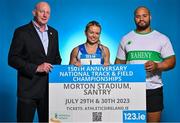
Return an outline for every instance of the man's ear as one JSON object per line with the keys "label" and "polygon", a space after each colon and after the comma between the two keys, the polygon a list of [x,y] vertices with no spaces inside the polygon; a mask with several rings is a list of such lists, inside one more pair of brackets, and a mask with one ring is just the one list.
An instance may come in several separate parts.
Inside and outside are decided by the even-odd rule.
{"label": "man's ear", "polygon": [[150,16],[150,22],[152,20],[152,16]]}
{"label": "man's ear", "polygon": [[34,9],[32,12],[32,13],[34,17],[36,13]]}

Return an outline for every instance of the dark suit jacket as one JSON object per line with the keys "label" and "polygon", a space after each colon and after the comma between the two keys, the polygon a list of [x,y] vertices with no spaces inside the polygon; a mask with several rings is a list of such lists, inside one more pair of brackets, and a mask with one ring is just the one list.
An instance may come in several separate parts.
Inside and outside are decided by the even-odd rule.
{"label": "dark suit jacket", "polygon": [[60,64],[61,62],[61,58],[59,53],[58,38],[58,32],[54,29],[52,27],[48,26],[48,32],[49,42],[47,55],[46,55],[42,44],[39,36],[37,32],[32,23],[31,21],[29,24],[20,27],[15,30],[8,56],[8,64],[18,70],[18,90],[17,94],[19,97],[28,98],[40,98],[44,96],[47,93],[48,89],[48,74],[44,73],[36,73],[37,66],[45,62],[47,62],[53,64]]}

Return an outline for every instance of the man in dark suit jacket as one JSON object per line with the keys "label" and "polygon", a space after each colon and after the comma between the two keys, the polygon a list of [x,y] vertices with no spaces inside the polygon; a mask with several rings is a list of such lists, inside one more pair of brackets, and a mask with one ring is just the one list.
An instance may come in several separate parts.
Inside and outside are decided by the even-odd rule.
{"label": "man in dark suit jacket", "polygon": [[61,58],[59,53],[58,38],[58,32],[47,24],[50,14],[50,5],[46,2],[39,2],[33,11],[34,19],[28,24],[20,27],[15,30],[14,34],[10,48],[8,58],[8,64],[14,68],[18,70],[18,86],[17,93],[18,97],[17,102],[17,122],[32,122],[34,118],[35,111],[37,110],[38,116],[40,122],[48,122],[48,74],[51,70],[53,64],[61,64]]}

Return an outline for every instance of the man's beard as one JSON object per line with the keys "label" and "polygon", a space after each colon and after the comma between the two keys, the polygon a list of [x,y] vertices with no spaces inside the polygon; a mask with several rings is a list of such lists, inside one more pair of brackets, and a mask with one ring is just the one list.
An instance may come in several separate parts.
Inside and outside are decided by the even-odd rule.
{"label": "man's beard", "polygon": [[136,23],[137,29],[142,31],[147,29],[150,25],[150,22],[144,22],[145,24],[144,25],[140,25],[140,21],[139,23]]}

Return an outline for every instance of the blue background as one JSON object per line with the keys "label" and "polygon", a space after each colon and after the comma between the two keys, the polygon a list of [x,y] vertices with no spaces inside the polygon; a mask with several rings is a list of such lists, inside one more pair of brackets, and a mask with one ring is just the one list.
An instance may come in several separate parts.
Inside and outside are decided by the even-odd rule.
{"label": "blue background", "polygon": [[[162,114],[162,121],[180,121],[180,116],[179,118],[180,110],[180,88],[180,82],[178,81],[179,59],[180,55],[178,51],[180,44],[180,36],[179,38],[180,33],[178,29],[180,26],[180,0],[49,0],[52,12],[49,24],[57,29],[59,33],[60,49],[61,55],[63,60],[61,64],[68,64],[69,60],[70,53],[73,47],[85,42],[86,38],[84,34],[84,30],[87,23],[92,20],[98,20],[102,26],[101,43],[109,47],[111,54],[111,63],[114,63],[115,58],[120,39],[127,33],[135,28],[135,25],[133,19],[133,13],[135,8],[140,5],[144,5],[148,7],[151,11],[152,15],[152,20],[151,24],[153,28],[167,35],[170,39],[174,48],[176,54],[177,62],[175,69],[163,73],[164,87],[164,100],[165,108]],[[0,121],[16,121],[16,89],[17,85],[16,70],[8,66],[7,61],[7,57],[9,48],[13,34],[15,28],[24,24],[29,23],[32,18],[32,11],[34,6],[39,0],[1,0],[0,9],[1,14],[0,19]]]}

